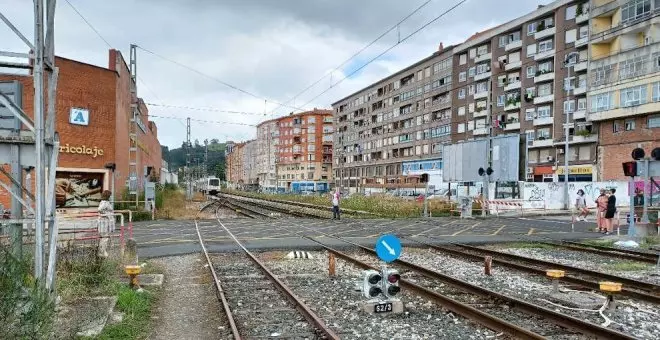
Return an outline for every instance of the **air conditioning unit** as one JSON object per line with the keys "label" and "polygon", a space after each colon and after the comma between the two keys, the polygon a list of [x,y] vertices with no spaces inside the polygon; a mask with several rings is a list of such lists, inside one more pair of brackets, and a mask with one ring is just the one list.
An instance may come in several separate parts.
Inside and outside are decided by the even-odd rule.
{"label": "air conditioning unit", "polygon": [[527,174],[533,174],[534,171],[532,167],[528,167],[527,170]]}

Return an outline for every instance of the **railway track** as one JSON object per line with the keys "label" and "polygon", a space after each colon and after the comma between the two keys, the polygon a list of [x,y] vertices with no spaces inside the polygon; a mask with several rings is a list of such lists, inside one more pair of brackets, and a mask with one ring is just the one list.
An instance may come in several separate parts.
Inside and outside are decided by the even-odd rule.
{"label": "railway track", "polygon": [[273,337],[289,339],[339,339],[338,335],[324,323],[321,319],[256,257],[249,251],[244,246],[218,219],[218,227],[225,231],[241,250],[245,256],[244,261],[238,262],[233,258],[231,262],[223,263],[221,259],[214,263],[205,246],[203,238],[196,220],[195,227],[202,250],[213,278],[217,296],[221,303],[226,316],[234,339],[272,338]]}
{"label": "railway track", "polygon": [[327,217],[316,214],[298,210],[292,209],[281,203],[277,203],[277,206],[272,203],[265,203],[256,199],[248,198],[250,201],[243,201],[230,195],[220,194],[214,199],[223,199],[233,205],[241,207],[246,210],[252,211],[263,216],[264,210],[289,215],[296,217],[301,217],[318,219]]}
{"label": "railway track", "polygon": [[557,246],[572,250],[597,254],[618,259],[623,259],[656,264],[660,263],[660,256],[656,253],[646,252],[627,249],[617,248],[595,245],[587,244],[579,242],[567,241],[552,242],[542,241],[533,241],[550,245]]}
{"label": "railway track", "polygon": [[[452,277],[413,263],[397,259],[393,264],[404,267],[427,280],[421,280],[424,284],[419,284],[410,280],[401,279],[401,285],[425,297],[454,312],[491,329],[508,334],[516,338],[527,339],[542,339],[555,336],[571,336],[577,334],[582,334],[601,339],[636,339],[630,335],[611,329],[516,298],[487,289]],[[363,269],[378,269],[376,266],[351,256],[313,238],[294,231],[297,234],[316,243],[325,250]],[[343,242],[358,248],[371,255],[373,261],[377,261],[375,251],[348,240],[299,225],[303,228]],[[539,328],[532,330],[516,324],[514,320],[528,322],[531,318]],[[506,305],[511,309],[502,314],[501,305]]]}

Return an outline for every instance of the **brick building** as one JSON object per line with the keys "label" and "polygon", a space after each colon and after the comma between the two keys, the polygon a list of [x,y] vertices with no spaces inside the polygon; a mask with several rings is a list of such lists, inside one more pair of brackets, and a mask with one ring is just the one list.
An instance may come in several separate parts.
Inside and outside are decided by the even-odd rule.
{"label": "brick building", "polygon": [[[101,190],[111,189],[111,174],[104,166],[109,163],[116,163],[115,180],[115,194],[119,195],[126,189],[129,176],[129,148],[133,146],[138,150],[138,169],[148,166],[153,167],[153,175],[157,178],[161,167],[161,148],[158,140],[156,124],[148,120],[148,111],[143,101],[140,101],[140,132],[133,143],[129,135],[129,126],[132,117],[130,84],[131,80],[129,68],[118,50],[109,50],[109,68],[100,67],[69,59],[56,57],[56,64],[59,69],[55,130],[59,133],[60,145],[57,173],[58,183],[68,182],[72,190],[64,199],[57,201],[58,207],[93,207],[98,205]],[[18,83],[22,89],[22,98],[23,110],[32,117],[34,92],[32,82],[32,77],[16,75],[0,75],[0,83]],[[5,192],[0,198],[0,203],[6,206],[10,205],[10,196]],[[143,179],[138,176],[139,187],[143,188]]]}
{"label": "brick building", "polygon": [[276,168],[277,148],[279,137],[279,132],[277,124],[277,119],[270,119],[272,120],[265,121],[257,125],[256,152],[256,169],[259,186],[263,190],[269,192],[274,192],[276,185]]}

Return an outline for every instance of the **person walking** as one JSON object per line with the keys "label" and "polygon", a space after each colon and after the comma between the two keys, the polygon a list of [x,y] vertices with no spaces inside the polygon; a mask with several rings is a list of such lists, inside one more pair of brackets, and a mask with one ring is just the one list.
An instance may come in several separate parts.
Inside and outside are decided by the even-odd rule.
{"label": "person walking", "polygon": [[616,189],[609,189],[608,195],[606,211],[605,210],[606,228],[604,234],[608,235],[613,232],[613,219],[616,213],[616,199],[615,195]]}
{"label": "person walking", "polygon": [[[578,212],[577,220],[587,221],[587,217],[589,213],[589,211],[586,204],[585,194],[583,190],[581,189],[580,188],[577,192],[577,196],[576,200],[575,207]],[[581,220],[581,218],[584,214],[584,216]]]}
{"label": "person walking", "polygon": [[99,256],[107,258],[108,256],[107,249],[110,238],[109,234],[115,231],[115,221],[114,210],[112,204],[109,200],[111,196],[111,192],[105,189],[102,193],[98,209],[99,214],[98,223],[98,231],[100,235],[99,250]]}
{"label": "person walking", "polygon": [[598,229],[598,232],[603,233],[606,229],[605,227],[606,223],[604,216],[607,208],[607,202],[608,198],[606,194],[606,190],[601,188],[599,197],[596,200],[596,221]]}
{"label": "person walking", "polygon": [[340,220],[340,211],[339,207],[340,201],[340,194],[338,189],[336,189],[334,193],[332,195],[332,201],[333,219]]}

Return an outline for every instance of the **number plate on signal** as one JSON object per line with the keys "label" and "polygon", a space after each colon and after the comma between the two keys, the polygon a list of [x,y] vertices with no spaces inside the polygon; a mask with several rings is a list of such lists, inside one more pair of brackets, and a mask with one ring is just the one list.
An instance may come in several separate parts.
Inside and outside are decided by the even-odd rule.
{"label": "number plate on signal", "polygon": [[375,314],[376,313],[383,313],[392,312],[393,308],[393,306],[391,302],[387,302],[389,303],[384,303],[376,304],[374,307]]}

